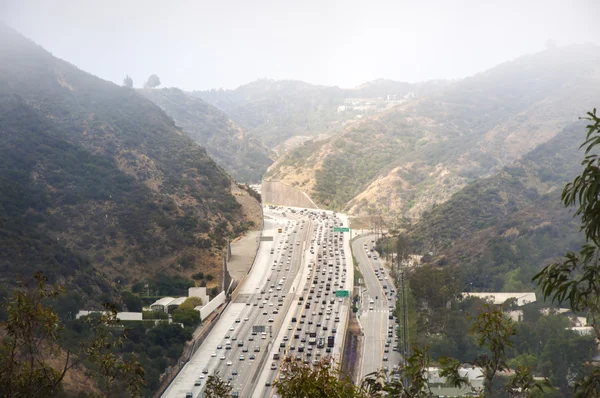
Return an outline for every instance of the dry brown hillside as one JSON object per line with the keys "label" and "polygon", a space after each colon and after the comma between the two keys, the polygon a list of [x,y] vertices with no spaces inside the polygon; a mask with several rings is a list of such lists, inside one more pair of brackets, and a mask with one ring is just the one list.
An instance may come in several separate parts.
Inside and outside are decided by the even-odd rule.
{"label": "dry brown hillside", "polygon": [[402,104],[347,128],[322,143],[307,142],[278,161],[269,171],[270,176],[305,189],[310,196],[322,205],[359,214],[382,211],[415,218],[434,205],[445,201],[455,192],[476,179],[490,175],[553,137],[560,131],[594,106],[600,86],[600,53],[597,47],[589,45],[557,48],[520,58],[456,83],[432,94]]}

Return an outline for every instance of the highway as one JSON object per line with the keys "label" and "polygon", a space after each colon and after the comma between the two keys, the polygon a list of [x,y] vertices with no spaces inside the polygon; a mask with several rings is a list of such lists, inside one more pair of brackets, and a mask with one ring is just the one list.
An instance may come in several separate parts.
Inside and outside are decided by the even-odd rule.
{"label": "highway", "polygon": [[[278,376],[284,354],[310,364],[312,360],[328,355],[339,361],[350,298],[335,298],[335,290],[351,290],[353,274],[347,274],[345,253],[349,253],[348,233],[333,232],[333,228],[347,221],[344,216],[335,217],[329,212],[284,208],[266,209],[263,236],[273,236],[273,242],[263,241],[250,272],[241,286],[236,301],[229,304],[208,337],[164,393],[162,397],[201,397],[208,374],[217,374],[231,384],[234,396],[251,397],[275,395],[272,383]],[[334,336],[335,345],[326,348],[328,336]],[[352,270],[351,255],[348,262]],[[276,353],[280,359],[273,359]]]}
{"label": "highway", "polygon": [[364,279],[365,288],[363,289],[359,319],[364,335],[364,340],[360,374],[361,378],[382,368],[392,369],[399,364],[401,357],[396,350],[397,342],[395,329],[396,321],[390,318],[395,305],[396,292],[388,272],[383,263],[377,256],[377,252],[372,250],[375,244],[375,234],[356,238],[352,244],[352,249],[360,271]]}

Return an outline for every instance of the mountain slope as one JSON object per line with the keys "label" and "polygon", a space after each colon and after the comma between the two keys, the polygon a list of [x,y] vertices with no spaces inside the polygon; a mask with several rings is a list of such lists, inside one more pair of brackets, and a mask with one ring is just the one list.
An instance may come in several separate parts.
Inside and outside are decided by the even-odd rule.
{"label": "mountain slope", "polygon": [[[304,82],[291,80],[274,80],[262,79],[240,87],[235,90],[223,90],[195,91],[190,94],[197,96],[221,109],[237,123],[253,132],[271,148],[285,143],[289,139],[296,136],[307,137],[315,136],[343,126],[346,122],[354,120],[357,116],[379,112],[385,108],[383,101],[388,95],[395,95],[399,101],[408,93],[419,94],[429,92],[443,86],[446,82],[431,82],[414,85],[407,83],[381,79],[364,84],[354,89],[347,89],[309,84]],[[345,100],[353,98],[380,98],[382,101],[368,110],[360,107],[339,112],[338,107],[345,105]]]}
{"label": "mountain slope", "polygon": [[[462,80],[422,98],[406,102],[351,126],[320,144],[317,151],[293,152],[281,158],[270,168],[268,175],[303,189],[321,204],[357,214],[383,210],[414,218],[437,203],[444,202],[455,192],[477,178],[487,176],[551,138],[593,106],[600,88],[600,53],[596,47],[588,45],[557,48],[517,59],[470,78]],[[314,177],[314,181],[306,180],[309,175]]]}
{"label": "mountain slope", "polygon": [[583,236],[579,229],[578,220],[573,218],[572,210],[564,208],[561,202],[562,187],[580,173],[582,153],[578,148],[585,138],[585,123],[576,123],[562,131],[550,140],[492,176],[472,183],[456,193],[448,201],[425,213],[423,217],[409,232],[409,236],[422,253],[433,252],[432,263],[460,267],[466,287],[472,284],[475,289],[512,291],[532,288],[531,278],[543,265],[565,254],[567,250],[576,250],[583,242]]}
{"label": "mountain slope", "polygon": [[[192,273],[201,270],[219,277],[218,269],[220,249],[227,237],[235,235],[247,227],[239,205],[231,192],[231,179],[202,149],[183,133],[161,109],[132,90],[119,87],[95,77],[52,55],[6,26],[0,25],[0,84],[2,86],[0,132],[3,138],[0,142],[0,221],[0,263],[7,283],[14,283],[13,274],[28,276],[39,268],[57,280],[68,281],[78,288],[88,289],[84,279],[98,273],[117,283],[124,284],[171,273]],[[89,296],[97,300],[101,299],[88,291]]]}
{"label": "mountain slope", "polygon": [[171,88],[172,89],[146,89],[138,90],[141,94],[159,106],[198,144],[205,148],[212,158],[238,181],[246,183],[256,183],[261,181],[262,176],[272,162],[270,151],[250,134],[242,129],[218,109],[198,98],[190,96],[180,90]]}

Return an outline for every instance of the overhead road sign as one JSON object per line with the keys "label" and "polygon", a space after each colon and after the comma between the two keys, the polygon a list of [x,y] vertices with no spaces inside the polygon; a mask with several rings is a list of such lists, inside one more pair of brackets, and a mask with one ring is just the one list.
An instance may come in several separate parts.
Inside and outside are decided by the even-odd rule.
{"label": "overhead road sign", "polygon": [[350,228],[348,227],[334,227],[334,232],[350,232]]}

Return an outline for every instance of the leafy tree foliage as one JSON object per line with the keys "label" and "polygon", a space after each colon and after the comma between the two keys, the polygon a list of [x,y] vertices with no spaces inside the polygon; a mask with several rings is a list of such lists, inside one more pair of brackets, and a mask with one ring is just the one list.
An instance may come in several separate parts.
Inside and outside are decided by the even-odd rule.
{"label": "leafy tree foliage", "polygon": [[282,371],[283,379],[275,381],[275,387],[279,395],[283,398],[292,398],[303,397],[310,398],[314,397],[349,398],[358,396],[358,391],[347,376],[343,374],[338,366],[330,363],[328,359],[323,359],[316,365],[311,367],[288,358],[284,363]]}
{"label": "leafy tree foliage", "polygon": [[123,87],[132,88],[133,88],[133,79],[128,75],[127,74],[123,81]]}
{"label": "leafy tree foliage", "polygon": [[[566,185],[562,194],[562,201],[566,207],[577,206],[575,215],[581,217],[581,226],[587,242],[578,253],[569,251],[563,261],[549,265],[533,278],[539,283],[545,298],[549,298],[559,303],[568,303],[574,311],[587,312],[591,319],[597,340],[600,341],[600,288],[599,282],[600,278],[600,263],[598,259],[600,252],[600,157],[597,153],[597,147],[600,143],[600,120],[595,109],[586,118],[590,123],[587,127],[588,131],[585,142],[580,146],[585,149],[585,157],[582,163],[583,171],[571,182]],[[597,366],[593,366],[585,377],[580,377],[576,385],[576,392],[582,396],[600,396],[600,370]]]}
{"label": "leafy tree foliage", "polygon": [[148,79],[144,85],[144,88],[153,88],[158,87],[161,83],[159,77],[155,74],[151,74]]}
{"label": "leafy tree foliage", "polygon": [[[89,320],[93,333],[90,339],[78,342],[79,347],[75,349],[64,344],[62,337],[64,327],[49,303],[64,292],[64,286],[47,286],[47,278],[40,274],[36,274],[34,287],[23,285],[15,290],[5,304],[7,319],[1,323],[2,337],[0,345],[0,389],[4,397],[41,397],[56,396],[61,390],[61,385],[68,372],[82,363],[91,364],[104,397],[117,396],[140,396],[144,380],[144,372],[140,364],[134,360],[124,360],[112,351],[110,347],[122,345],[127,336],[116,337],[110,329],[118,323],[115,310],[111,309],[109,313]],[[51,357],[58,358],[60,365],[51,365],[48,360]]]}
{"label": "leafy tree foliage", "polygon": [[232,398],[232,387],[219,376],[218,371],[214,374],[208,376],[205,388],[204,397],[209,398]]}

